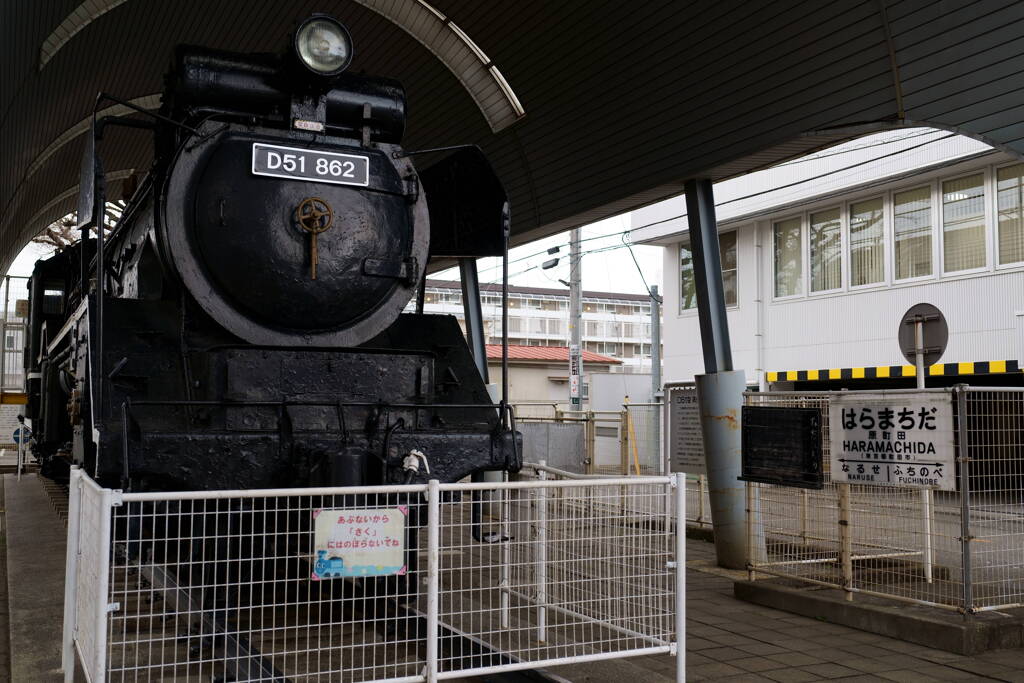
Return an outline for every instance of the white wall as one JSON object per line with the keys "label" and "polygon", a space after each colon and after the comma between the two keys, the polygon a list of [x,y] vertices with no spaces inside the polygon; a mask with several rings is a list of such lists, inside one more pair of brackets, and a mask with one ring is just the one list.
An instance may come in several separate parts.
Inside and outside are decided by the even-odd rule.
{"label": "white wall", "polygon": [[[721,232],[737,228],[737,306],[727,311],[735,367],[746,371],[748,383],[757,384],[762,371],[796,370],[906,364],[896,342],[899,319],[910,306],[924,302],[936,305],[945,315],[951,336],[941,363],[1024,359],[1024,264],[995,266],[995,197],[992,178],[994,167],[1008,162],[1008,156],[990,156],[830,199],[787,208],[784,213],[763,215],[741,225],[720,224]],[[772,224],[777,220],[824,209],[841,206],[845,220],[849,202],[881,196],[891,199],[892,192],[932,183],[938,192],[940,180],[983,168],[986,174],[988,267],[977,272],[941,274],[941,207],[933,206],[933,275],[913,282],[893,280],[891,207],[887,206],[886,235],[886,283],[855,290],[849,288],[849,255],[844,253],[844,289],[832,294],[807,294],[807,275],[802,296],[773,301]],[[665,381],[685,381],[704,371],[696,310],[679,312],[678,242],[664,249],[665,303],[664,313]]]}

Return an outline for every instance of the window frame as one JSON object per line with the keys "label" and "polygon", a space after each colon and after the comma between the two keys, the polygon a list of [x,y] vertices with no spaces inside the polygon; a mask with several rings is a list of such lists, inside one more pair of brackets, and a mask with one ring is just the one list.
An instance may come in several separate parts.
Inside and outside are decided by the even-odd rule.
{"label": "window frame", "polygon": [[[807,255],[808,251],[808,212],[783,216],[777,218],[773,217],[768,220],[768,228],[771,246],[769,255],[771,276],[769,285],[772,293],[772,301],[792,301],[809,296]],[[800,289],[799,293],[783,296],[776,296],[777,269],[775,261],[775,225],[791,220],[799,220],[801,264],[800,273]]]}
{"label": "window frame", "polygon": [[[837,205],[833,204],[812,210],[806,211],[806,223],[805,257],[807,265],[807,296],[812,297],[839,293],[847,290],[849,260],[847,256],[848,242],[847,233],[846,206],[849,202],[841,202]],[[811,274],[810,234],[811,224],[811,218],[814,214],[818,214],[833,210],[837,209],[839,213],[839,224],[840,242],[839,251],[842,261],[840,265],[840,282],[837,288],[816,291],[812,289]]]}
{"label": "window frame", "polygon": [[[1024,166],[1024,161],[1016,160],[992,166],[992,195],[990,205],[992,212],[991,239],[992,246],[991,263],[994,271],[1018,269],[1024,266],[1024,259],[1004,264],[999,264],[998,244],[999,240],[998,209],[998,171],[1002,169],[1020,165]],[[1021,209],[1024,215],[1024,205]]]}
{"label": "window frame", "polygon": [[[678,243],[676,250],[676,271],[679,275],[679,284],[678,291],[679,299],[676,317],[690,317],[698,314],[698,305],[691,308],[683,308],[681,261],[681,251],[684,243],[691,244],[689,232]],[[736,301],[732,304],[726,304],[726,311],[740,310],[740,283],[739,279],[740,263],[740,227],[718,230],[719,240],[721,244],[721,234],[736,233],[736,242],[735,246],[736,254]]]}
{"label": "window frame", "polygon": [[[937,226],[939,235],[939,255],[942,279],[991,271],[992,260],[991,256],[992,240],[989,236],[993,229],[990,202],[994,200],[990,186],[992,174],[990,164],[982,168],[950,176],[943,176],[936,178],[937,188],[936,196],[939,222]],[[945,239],[946,235],[943,214],[944,201],[943,196],[943,183],[973,176],[982,175],[983,207],[983,216],[984,230],[982,231],[985,241],[983,250],[986,261],[983,266],[974,268],[950,271],[946,270],[945,255]]]}
{"label": "window frame", "polygon": [[[844,207],[842,220],[844,224],[843,229],[846,234],[845,245],[845,253],[846,261],[844,270],[846,279],[844,290],[852,292],[885,287],[890,283],[890,275],[887,255],[889,250],[888,233],[887,226],[891,224],[889,215],[893,204],[886,194],[865,196],[843,202]],[[874,282],[857,285],[853,285],[852,230],[850,216],[854,205],[880,199],[882,203],[882,265],[883,271],[881,280]],[[892,252],[895,251],[893,242]]]}
{"label": "window frame", "polygon": [[[910,184],[891,189],[887,194],[888,207],[889,261],[890,273],[889,286],[898,286],[910,283],[918,283],[939,280],[941,271],[938,266],[942,257],[939,234],[942,215],[940,205],[941,192],[938,178],[933,178],[927,182]],[[929,189],[931,232],[931,274],[905,278],[898,278],[898,265],[896,261],[895,210],[895,195],[923,188]]]}

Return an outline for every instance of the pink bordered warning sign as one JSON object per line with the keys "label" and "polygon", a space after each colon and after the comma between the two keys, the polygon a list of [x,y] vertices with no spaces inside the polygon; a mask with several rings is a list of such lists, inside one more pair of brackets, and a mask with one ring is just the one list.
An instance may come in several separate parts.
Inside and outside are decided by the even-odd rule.
{"label": "pink bordered warning sign", "polygon": [[405,505],[393,508],[375,509],[319,509],[313,511],[314,525],[314,562],[312,580],[318,580],[345,577],[362,577],[406,574],[407,569],[405,562],[405,529],[408,509]]}

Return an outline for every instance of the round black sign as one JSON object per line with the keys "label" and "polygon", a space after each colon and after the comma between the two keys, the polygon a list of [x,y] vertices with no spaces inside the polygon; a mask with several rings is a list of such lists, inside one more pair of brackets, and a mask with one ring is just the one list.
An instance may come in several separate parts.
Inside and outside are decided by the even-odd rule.
{"label": "round black sign", "polygon": [[948,328],[944,317],[940,310],[932,304],[921,303],[913,306],[901,317],[898,333],[898,340],[900,348],[904,356],[910,364],[916,365],[915,340],[915,328],[918,321],[922,323],[923,331],[924,362],[926,366],[934,364],[940,359],[945,350],[948,340]]}

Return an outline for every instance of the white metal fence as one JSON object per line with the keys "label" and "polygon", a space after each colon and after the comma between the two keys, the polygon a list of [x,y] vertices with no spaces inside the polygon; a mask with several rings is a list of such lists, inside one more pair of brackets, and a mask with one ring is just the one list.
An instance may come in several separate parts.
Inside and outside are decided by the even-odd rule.
{"label": "white metal fence", "polygon": [[822,415],[822,440],[826,483],[821,491],[748,483],[747,488],[748,528],[748,557],[751,571],[844,589],[849,600],[858,592],[967,613],[1024,607],[1024,389],[987,387],[957,387],[943,391],[953,406],[957,491],[939,491],[831,482],[829,468],[829,405],[833,392],[775,392],[747,394],[747,404],[819,408]]}
{"label": "white metal fence", "polygon": [[[165,493],[123,493],[102,489],[79,470],[72,470],[65,622],[64,667],[69,681],[76,654],[90,681],[159,680],[429,681],[655,653],[676,653],[680,682],[684,664],[682,647],[684,550],[681,520],[685,510],[683,479],[666,477],[470,483],[348,488]],[[334,558],[314,552],[315,522],[325,511],[357,524],[396,512],[404,517],[403,547],[417,550],[403,567],[370,567],[365,578],[353,564],[349,578],[326,578],[347,571]],[[368,535],[354,541],[373,543]]]}

